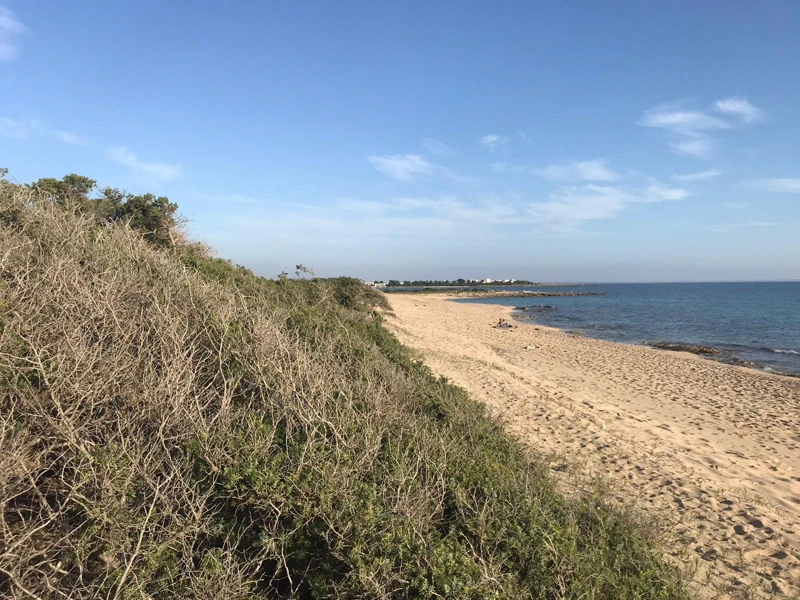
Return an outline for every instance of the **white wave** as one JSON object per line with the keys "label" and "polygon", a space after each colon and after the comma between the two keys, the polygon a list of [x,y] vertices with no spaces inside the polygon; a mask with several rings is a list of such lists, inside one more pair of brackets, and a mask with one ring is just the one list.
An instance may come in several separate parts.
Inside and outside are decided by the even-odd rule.
{"label": "white wave", "polygon": [[785,354],[789,354],[800,355],[800,352],[793,350],[773,349],[773,352],[778,353]]}

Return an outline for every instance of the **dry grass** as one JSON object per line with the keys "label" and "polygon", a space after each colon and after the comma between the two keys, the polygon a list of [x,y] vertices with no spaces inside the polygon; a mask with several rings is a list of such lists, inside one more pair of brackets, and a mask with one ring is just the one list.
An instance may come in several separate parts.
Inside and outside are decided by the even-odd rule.
{"label": "dry grass", "polygon": [[565,500],[539,465],[461,390],[431,376],[383,327],[371,307],[382,300],[349,280],[267,281],[192,248],[158,250],[123,225],[99,225],[88,217],[32,196],[26,189],[0,180],[0,595],[9,597],[208,598],[683,598],[677,577],[630,522],[594,496]]}

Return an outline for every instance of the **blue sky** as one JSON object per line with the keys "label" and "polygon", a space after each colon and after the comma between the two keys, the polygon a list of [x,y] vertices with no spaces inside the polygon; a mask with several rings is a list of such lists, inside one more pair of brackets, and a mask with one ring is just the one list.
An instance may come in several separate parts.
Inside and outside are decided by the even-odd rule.
{"label": "blue sky", "polygon": [[270,277],[301,262],[322,275],[348,274],[370,279],[406,278],[511,277],[558,281],[800,279],[800,43],[800,4],[793,0],[764,3],[700,2],[248,2],[64,2],[53,0],[0,1],[0,161],[19,182],[76,172],[133,192],[155,191],[179,203],[193,234],[223,255]]}

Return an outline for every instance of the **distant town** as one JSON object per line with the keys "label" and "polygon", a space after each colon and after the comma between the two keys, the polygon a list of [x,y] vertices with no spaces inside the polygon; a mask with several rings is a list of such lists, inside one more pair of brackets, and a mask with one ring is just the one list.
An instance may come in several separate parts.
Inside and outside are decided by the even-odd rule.
{"label": "distant town", "polygon": [[416,280],[412,281],[406,280],[396,280],[365,282],[366,284],[377,288],[390,287],[440,287],[480,285],[530,285],[534,283],[528,280],[516,279],[496,279],[487,278],[483,279],[467,279],[445,280]]}

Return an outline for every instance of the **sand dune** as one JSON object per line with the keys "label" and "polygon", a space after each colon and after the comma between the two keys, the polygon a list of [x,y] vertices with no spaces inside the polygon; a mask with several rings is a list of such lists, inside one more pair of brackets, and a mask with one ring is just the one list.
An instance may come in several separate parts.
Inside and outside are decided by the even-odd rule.
{"label": "sand dune", "polygon": [[716,363],[691,355],[583,338],[535,325],[522,325],[508,332],[490,326],[509,314],[507,307],[450,302],[441,296],[393,296],[389,297],[396,314],[387,321],[404,343],[419,350],[433,370],[464,387],[504,419],[509,429],[540,452],[561,455],[551,461],[554,470],[566,480],[571,466],[582,465],[581,472],[607,476],[616,495],[644,510],[649,518],[662,519],[668,554],[691,574],[697,597],[728,598],[796,597],[800,595],[800,380]]}

